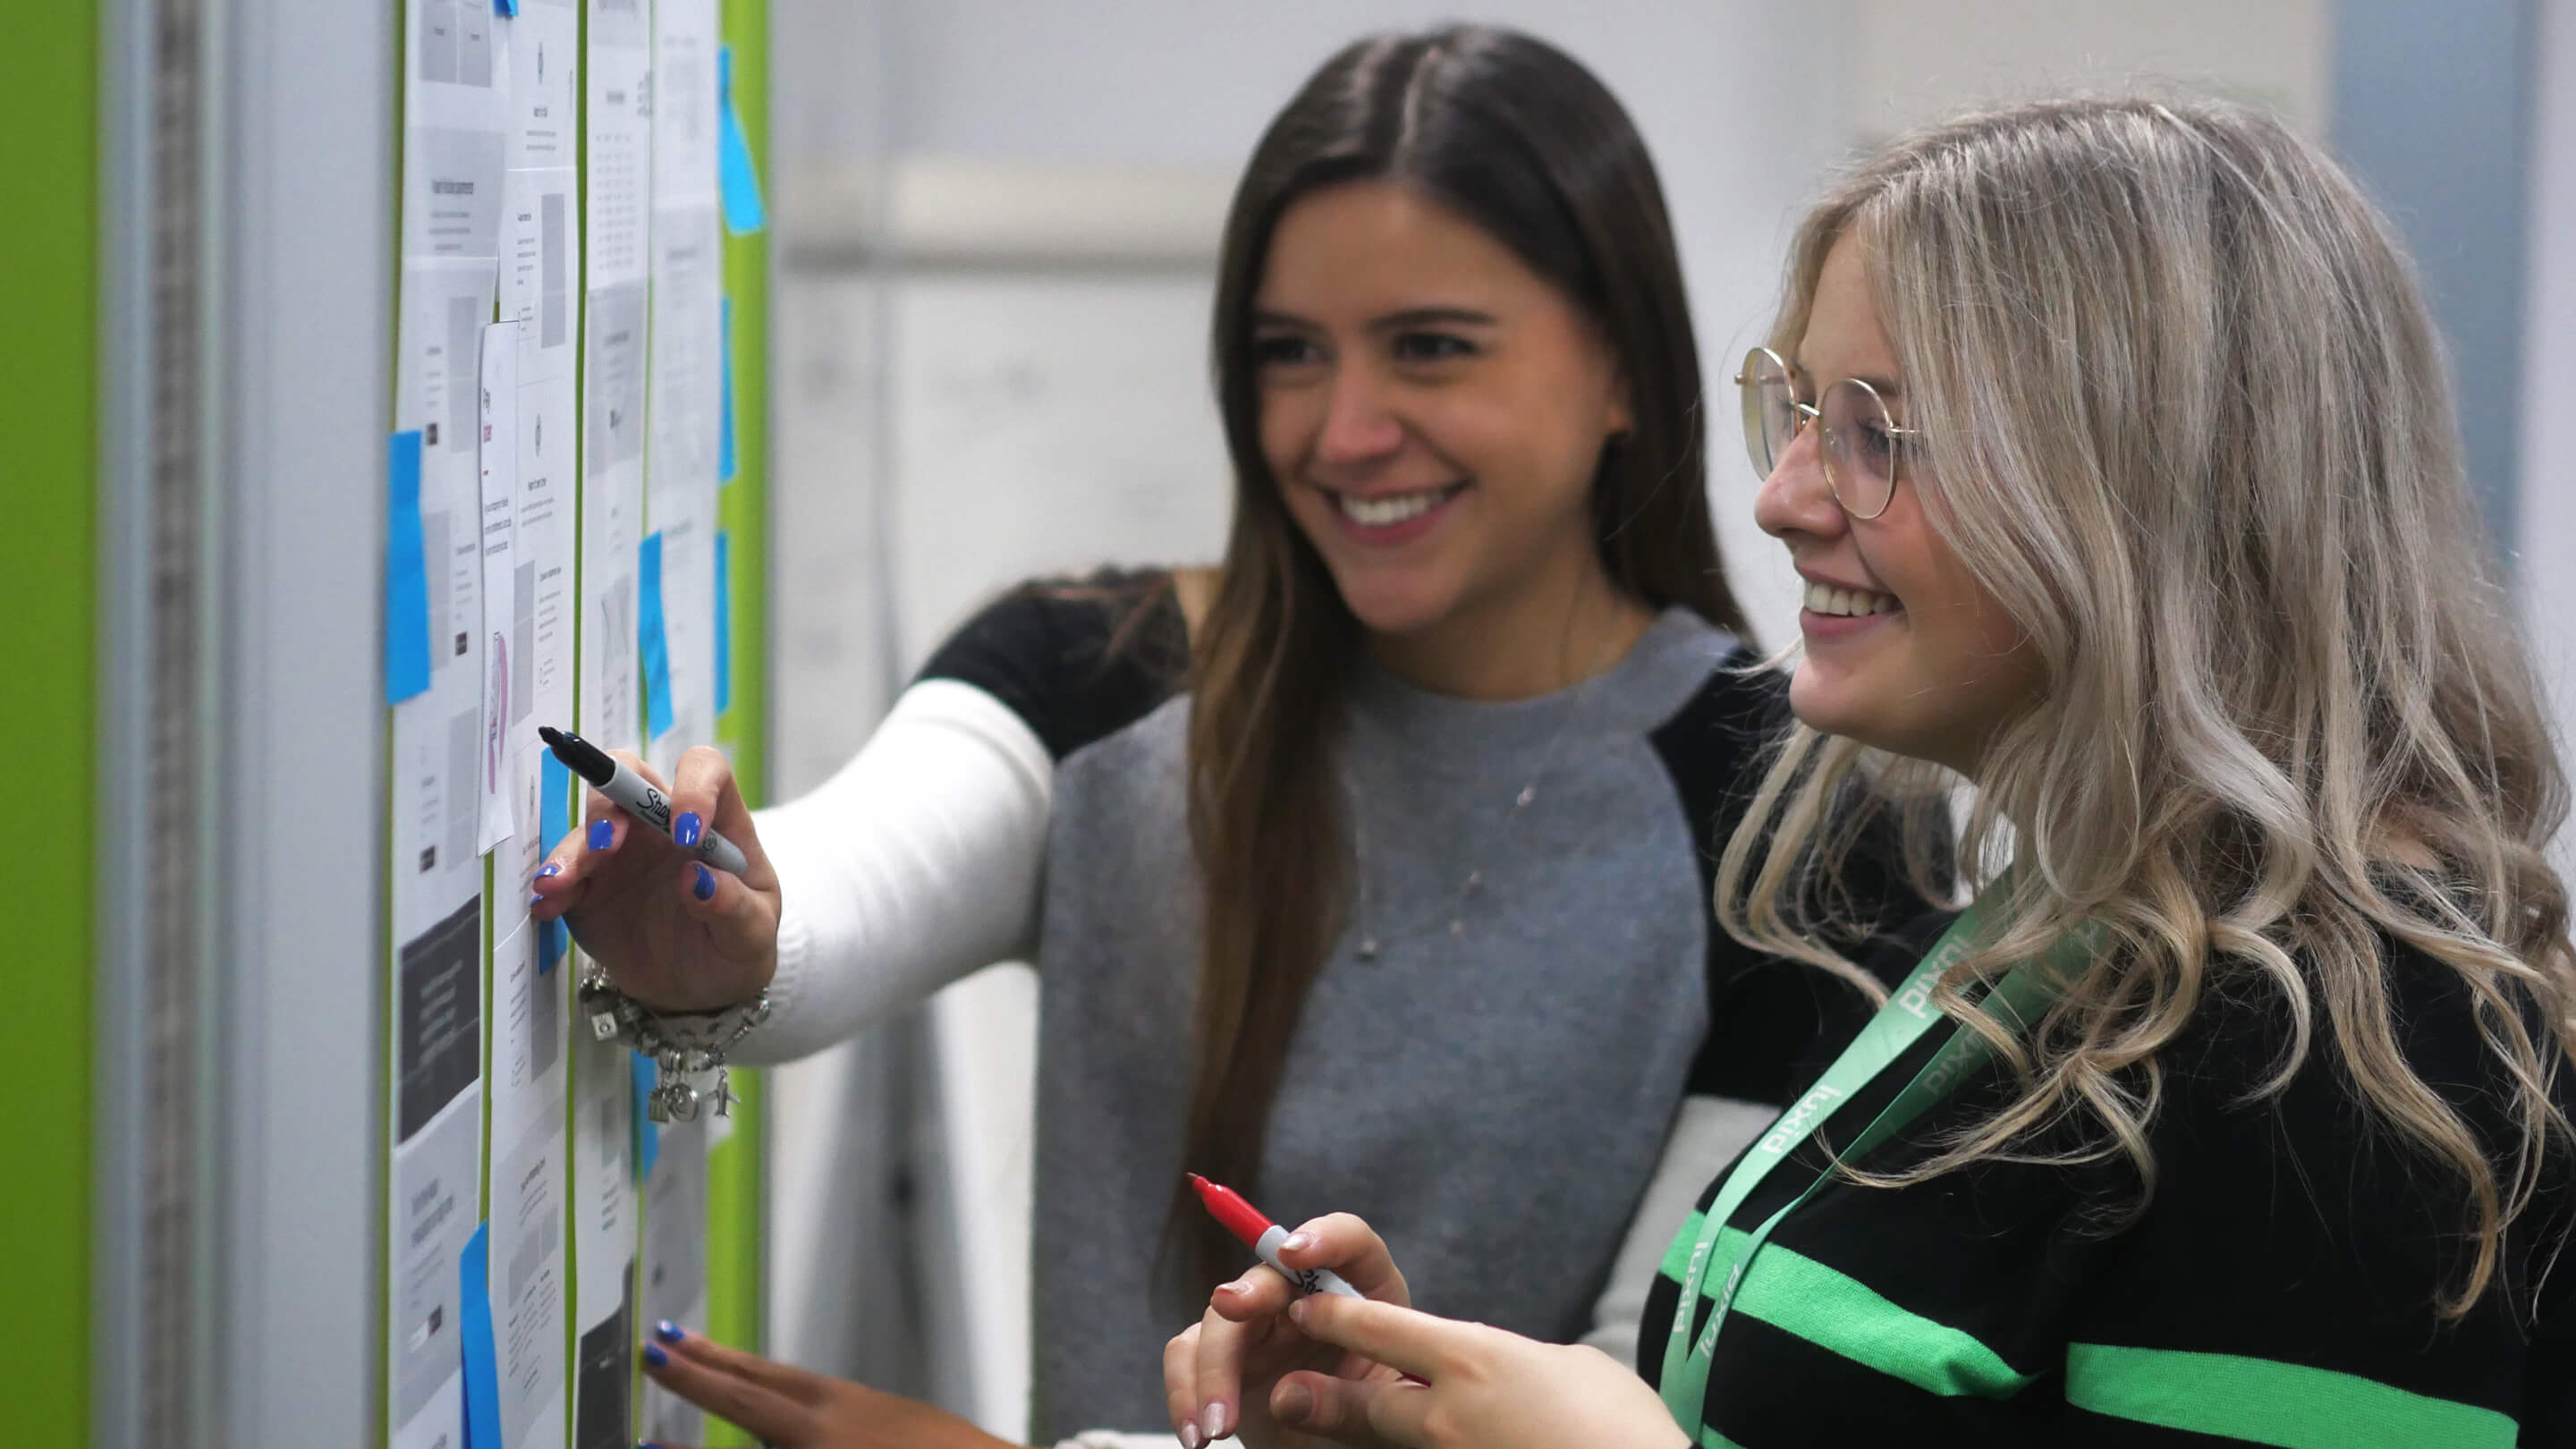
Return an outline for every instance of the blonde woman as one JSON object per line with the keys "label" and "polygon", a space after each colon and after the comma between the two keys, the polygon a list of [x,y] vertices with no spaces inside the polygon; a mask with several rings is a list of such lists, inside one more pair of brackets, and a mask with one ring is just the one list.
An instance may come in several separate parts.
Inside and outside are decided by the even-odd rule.
{"label": "blonde woman", "polygon": [[1975,786],[1959,858],[1981,889],[1964,915],[1920,930],[1921,959],[1856,1043],[1704,1193],[1667,1254],[1632,1375],[1603,1356],[1414,1313],[1385,1245],[1356,1218],[1317,1220],[1287,1262],[1335,1268],[1377,1302],[1289,1298],[1266,1269],[1227,1287],[1166,1355],[1166,1391],[1176,1423],[1219,1401],[1258,1439],[1282,1424],[1355,1442],[1493,1446],[1926,1444],[2556,1445],[2576,1442],[2576,1291],[2560,1258],[2576,1207],[2569,1060],[2576,1010],[2565,888],[2541,854],[2566,812],[2566,788],[2464,478],[2440,354],[2420,288],[2384,222],[2329,160],[2266,117],[2213,105],[2134,101],[2053,103],[1968,119],[1908,141],[1846,182],[1803,225],[1776,342],[1745,364],[1747,442],[1768,477],[1756,513],[1810,583],[1791,701],[1800,721],[1725,855],[1717,891],[1729,930],[1871,990],[1868,971],[1820,949],[1789,888],[1844,849],[1816,824],[1855,791],[1931,807],[1943,780]]}

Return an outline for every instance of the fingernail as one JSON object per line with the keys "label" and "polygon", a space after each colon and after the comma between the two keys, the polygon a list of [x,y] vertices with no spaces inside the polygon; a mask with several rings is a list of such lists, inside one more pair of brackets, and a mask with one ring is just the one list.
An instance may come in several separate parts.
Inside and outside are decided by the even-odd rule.
{"label": "fingernail", "polygon": [[1273,1395],[1272,1411],[1275,1418],[1293,1422],[1303,1422],[1311,1415],[1313,1404],[1313,1394],[1304,1384],[1290,1383],[1281,1386]]}
{"label": "fingernail", "polygon": [[648,1343],[644,1346],[643,1356],[647,1365],[654,1368],[661,1368],[667,1366],[668,1356],[662,1347],[657,1344]]}
{"label": "fingernail", "polygon": [[552,877],[559,874],[562,868],[560,864],[550,863],[542,867],[537,874],[540,878]]}
{"label": "fingernail", "polygon": [[666,1319],[656,1324],[655,1333],[663,1342],[676,1345],[684,1339],[686,1333],[678,1324]]}
{"label": "fingernail", "polygon": [[674,821],[673,836],[675,843],[683,849],[693,849],[699,844],[702,828],[700,818],[693,812],[681,812]]}
{"label": "fingernail", "polygon": [[701,901],[711,900],[716,888],[716,882],[712,871],[702,862],[696,865],[696,878],[694,888],[694,896]]}
{"label": "fingernail", "polygon": [[605,819],[593,821],[589,831],[587,844],[590,850],[606,850],[613,841],[613,823]]}
{"label": "fingernail", "polygon": [[1211,1402],[1204,1407],[1202,1415],[1202,1425],[1206,1438],[1212,1441],[1223,1436],[1225,1428],[1225,1406],[1221,1401]]}
{"label": "fingernail", "polygon": [[1181,1426],[1178,1437],[1184,1449],[1197,1449],[1201,1441],[1199,1429],[1195,1423],[1186,1423]]}
{"label": "fingernail", "polygon": [[543,905],[545,901],[544,896],[532,894],[527,905],[532,910]]}
{"label": "fingernail", "polygon": [[1312,1234],[1299,1230],[1282,1239],[1279,1246],[1281,1251],[1302,1251],[1315,1245],[1315,1239]]}
{"label": "fingernail", "polygon": [[1292,1321],[1301,1327],[1304,1325],[1309,1312],[1309,1300],[1300,1296],[1288,1305],[1287,1312]]}

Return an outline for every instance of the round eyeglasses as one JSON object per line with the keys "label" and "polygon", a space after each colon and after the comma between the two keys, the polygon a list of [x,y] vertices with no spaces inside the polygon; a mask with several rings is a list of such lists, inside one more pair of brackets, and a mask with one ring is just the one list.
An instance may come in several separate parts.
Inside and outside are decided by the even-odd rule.
{"label": "round eyeglasses", "polygon": [[1849,517],[1874,520],[1889,507],[1897,484],[1903,480],[1918,431],[1894,426],[1879,390],[1860,378],[1843,378],[1826,388],[1818,405],[1797,400],[1791,367],[1768,347],[1751,348],[1738,375],[1747,450],[1756,471],[1767,479],[1809,420],[1822,421],[1821,454],[1830,491]]}

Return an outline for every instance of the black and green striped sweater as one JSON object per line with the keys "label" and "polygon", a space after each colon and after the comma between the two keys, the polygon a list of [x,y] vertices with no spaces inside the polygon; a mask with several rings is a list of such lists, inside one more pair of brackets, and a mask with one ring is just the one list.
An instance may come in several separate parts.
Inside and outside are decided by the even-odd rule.
{"label": "black and green striped sweater", "polygon": [[[2560,1154],[2531,1210],[2510,1236],[2499,1280],[2460,1321],[2440,1322],[2434,1300],[2467,1266],[2460,1195],[2427,1163],[2363,1120],[2324,1036],[2283,1094],[2248,1102],[2287,1040],[2286,1013],[2250,986],[2217,991],[2167,1053],[2163,1099],[2149,1129],[2157,1176],[2145,1209],[2116,1228],[2106,1224],[2139,1190],[2123,1159],[2078,1169],[1990,1161],[1900,1190],[1831,1182],[1780,1225],[1749,1271],[1718,1339],[1697,1440],[1708,1449],[1843,1445],[2272,1445],[2343,1449],[2576,1445],[2576,1260],[2548,1268],[2576,1218],[2576,1177]],[[2402,1048],[2413,1067],[2493,1142],[2507,1141],[2499,1069],[2481,1048],[2468,994],[2450,969],[2390,942],[2386,947]],[[1868,1162],[1888,1167],[2001,1100],[2007,1083],[1992,1067]],[[1693,1214],[1649,1297],[1640,1340],[1640,1371],[1657,1381],[1700,1215]],[[1731,1220],[1734,1230],[1758,1225],[1814,1178],[1822,1163],[1812,1142],[1770,1174]],[[1873,1116],[1949,1034],[1934,1030],[1836,1115],[1844,1135]],[[1948,918],[1926,918],[1899,948],[1919,956]],[[1692,1333],[1705,1322],[1712,1282],[1693,1306]],[[2571,1072],[2560,1072],[2559,1101],[2571,1102]]]}

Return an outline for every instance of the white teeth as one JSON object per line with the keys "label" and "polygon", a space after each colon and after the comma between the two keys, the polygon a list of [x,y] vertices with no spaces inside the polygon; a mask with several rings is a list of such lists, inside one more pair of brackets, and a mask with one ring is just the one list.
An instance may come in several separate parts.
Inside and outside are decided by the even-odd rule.
{"label": "white teeth", "polygon": [[1343,514],[1364,527],[1388,527],[1408,521],[1423,514],[1444,500],[1447,489],[1437,488],[1414,493],[1374,498],[1358,498],[1343,494],[1332,495]]}
{"label": "white teeth", "polygon": [[1804,604],[1808,610],[1821,614],[1853,617],[1870,615],[1895,609],[1898,603],[1892,596],[1867,592],[1849,591],[1811,582],[1806,586]]}

